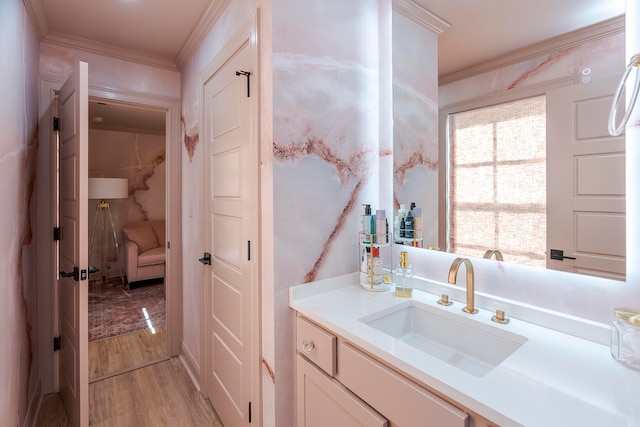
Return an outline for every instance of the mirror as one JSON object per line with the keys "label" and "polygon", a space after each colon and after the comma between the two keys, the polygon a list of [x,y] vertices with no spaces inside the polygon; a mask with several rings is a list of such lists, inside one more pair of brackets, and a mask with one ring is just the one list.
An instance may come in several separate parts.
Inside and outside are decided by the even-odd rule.
{"label": "mirror", "polygon": [[[454,203],[450,196],[452,186],[448,160],[451,150],[448,140],[448,113],[495,105],[546,94],[563,87],[587,88],[604,81],[614,82],[614,89],[624,68],[624,17],[620,16],[578,31],[571,27],[562,35],[532,46],[523,47],[520,53],[512,52],[498,59],[487,57],[485,62],[462,71],[452,70],[449,62],[446,67],[447,75],[438,77],[438,65],[429,59],[439,56],[438,32],[442,30],[442,37],[455,30],[442,21],[435,21],[433,15],[429,18],[432,25],[424,25],[426,19],[416,20],[394,6],[393,21],[393,92],[394,136],[394,206],[396,213],[401,203],[409,207],[412,202],[422,209],[423,241],[419,243],[421,247],[450,250],[452,244],[446,229],[452,223],[448,210]],[[609,273],[585,272],[589,274],[625,281],[624,242],[624,207],[621,215],[606,219],[611,227],[621,227],[622,239],[612,251],[619,260]],[[526,264],[568,271],[567,263],[560,260],[549,260],[550,252],[546,246],[537,254],[538,264]],[[463,255],[482,257],[486,250],[501,250],[499,243],[490,243],[485,246],[479,244]],[[622,182],[622,200],[624,204],[624,152],[613,161],[618,167],[618,180]],[[505,253],[504,260],[508,262],[527,263],[517,256]],[[554,120],[550,115],[556,110],[546,108],[547,129]],[[464,187],[464,192],[477,195],[483,189]],[[511,191],[522,199],[535,198],[532,194],[522,194],[518,191]],[[494,241],[502,241],[506,233],[498,235]],[[449,16],[439,16],[445,20],[455,21]],[[478,24],[484,23],[483,19],[475,19]],[[547,240],[553,235],[547,230]],[[593,240],[602,239],[595,234]],[[519,232],[527,236],[527,230]],[[555,212],[547,206],[546,211]],[[465,9],[465,14],[473,14]]]}

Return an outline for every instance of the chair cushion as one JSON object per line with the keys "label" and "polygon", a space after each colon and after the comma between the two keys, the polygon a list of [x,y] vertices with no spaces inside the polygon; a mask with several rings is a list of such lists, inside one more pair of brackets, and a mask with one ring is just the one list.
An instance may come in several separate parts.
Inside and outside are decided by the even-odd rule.
{"label": "chair cushion", "polygon": [[140,267],[161,264],[165,262],[165,247],[157,247],[148,250],[138,255],[138,266]]}
{"label": "chair cushion", "polygon": [[124,231],[128,239],[134,242],[138,245],[140,253],[146,252],[150,249],[157,248],[159,245],[155,234],[150,224],[148,223],[144,223],[133,227],[126,227]]}

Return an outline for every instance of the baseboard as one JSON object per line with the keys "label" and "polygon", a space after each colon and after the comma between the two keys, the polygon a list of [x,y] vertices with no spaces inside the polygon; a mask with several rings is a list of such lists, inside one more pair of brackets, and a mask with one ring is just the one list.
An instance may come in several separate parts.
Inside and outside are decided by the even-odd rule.
{"label": "baseboard", "polygon": [[40,380],[39,380],[34,388],[34,391],[30,398],[27,412],[23,423],[23,427],[35,427],[37,422],[40,410],[41,409],[44,396],[42,394],[42,384]]}
{"label": "baseboard", "polygon": [[181,351],[179,357],[180,360],[187,372],[197,390],[201,390],[200,384],[201,372],[200,367],[189,350],[185,345],[184,341],[181,341]]}

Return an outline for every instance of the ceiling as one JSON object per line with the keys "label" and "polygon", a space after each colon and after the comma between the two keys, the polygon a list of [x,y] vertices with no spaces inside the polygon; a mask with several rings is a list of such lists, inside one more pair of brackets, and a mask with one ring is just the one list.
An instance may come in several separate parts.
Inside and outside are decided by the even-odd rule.
{"label": "ceiling", "polygon": [[[42,40],[97,51],[131,60],[177,70],[182,63],[196,48],[230,0],[81,0],[22,0],[36,24],[36,30]],[[412,0],[451,25],[439,38],[439,75],[444,76],[496,58],[535,43],[624,14],[625,0]],[[102,126],[108,126],[106,113],[97,116],[98,104],[92,106],[94,116],[103,118]],[[110,105],[110,114],[115,115],[118,105]],[[164,112],[154,120],[161,121],[164,129]],[[133,111],[124,111],[130,119]],[[140,114],[146,118],[148,111]]]}

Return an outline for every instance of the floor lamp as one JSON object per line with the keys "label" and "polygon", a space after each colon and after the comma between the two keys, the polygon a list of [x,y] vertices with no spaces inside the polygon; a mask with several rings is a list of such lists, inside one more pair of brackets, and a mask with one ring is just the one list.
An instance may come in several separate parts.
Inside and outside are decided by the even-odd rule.
{"label": "floor lamp", "polygon": [[113,199],[121,199],[128,198],[128,179],[124,178],[89,178],[88,187],[88,198],[99,200],[96,206],[96,213],[90,239],[89,252],[89,260],[91,263],[91,256],[93,248],[95,234],[99,216],[101,216],[102,228],[102,245],[101,262],[100,271],[95,268],[90,268],[89,274],[102,271],[102,280],[105,281],[105,261],[106,239],[107,227],[106,222],[108,217],[112,237],[116,252],[116,259],[123,285],[125,282],[123,270],[119,255],[119,246],[117,240],[117,236],[108,200]]}

